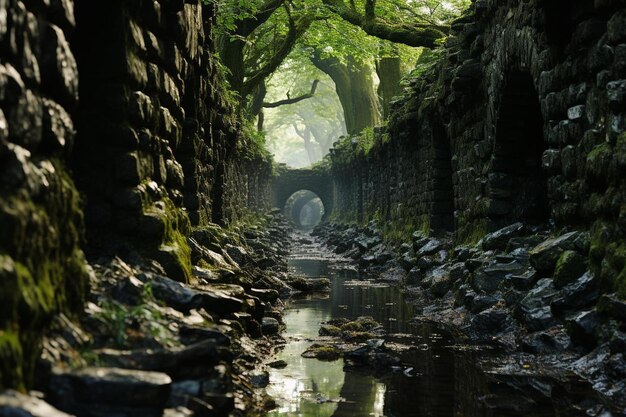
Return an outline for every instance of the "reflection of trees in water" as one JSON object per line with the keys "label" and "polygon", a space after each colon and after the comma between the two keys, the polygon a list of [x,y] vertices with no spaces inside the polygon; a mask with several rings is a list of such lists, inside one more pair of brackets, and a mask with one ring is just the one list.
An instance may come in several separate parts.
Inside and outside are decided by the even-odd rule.
{"label": "reflection of trees in water", "polygon": [[341,390],[341,396],[346,401],[339,403],[332,417],[343,417],[370,416],[383,417],[382,409],[383,405],[381,396],[384,392],[384,385],[378,383],[373,377],[359,374],[352,372],[347,372]]}
{"label": "reflection of trees in water", "polygon": [[345,281],[360,279],[357,272],[349,270],[342,270],[333,274],[334,278],[332,282],[332,317],[338,317],[355,318],[359,316],[371,316],[383,326],[390,333],[407,332],[407,323],[413,316],[412,307],[403,302],[403,297],[399,289],[392,284],[384,287],[372,287],[355,285],[350,287],[344,285]]}

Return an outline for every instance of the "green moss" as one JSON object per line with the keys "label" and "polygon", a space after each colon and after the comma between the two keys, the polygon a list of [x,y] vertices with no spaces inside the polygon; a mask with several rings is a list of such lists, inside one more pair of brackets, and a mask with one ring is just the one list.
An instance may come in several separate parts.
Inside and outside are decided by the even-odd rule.
{"label": "green moss", "polygon": [[618,292],[620,296],[626,297],[626,241],[623,236],[619,233],[619,228],[614,224],[601,221],[597,221],[592,227],[590,236],[590,244],[589,259],[592,270],[596,275],[600,277],[603,283],[606,288]]}
{"label": "green moss", "polygon": [[13,388],[24,390],[22,369],[20,365],[23,361],[22,350],[18,334],[14,332],[0,330],[0,389]]}
{"label": "green moss", "polygon": [[175,207],[169,198],[164,201],[166,206],[165,215],[163,219],[165,227],[162,243],[159,248],[160,256],[170,258],[164,266],[167,272],[174,278],[184,282],[190,282],[192,278],[191,251],[187,239],[191,229],[189,220],[185,212]]}
{"label": "green moss", "polygon": [[27,189],[18,189],[4,198],[0,211],[0,280],[2,287],[0,294],[0,328],[7,328],[0,352],[0,362],[2,366],[2,379],[5,388],[31,386],[35,365],[40,353],[40,338],[54,316],[60,312],[72,313],[82,311],[88,280],[88,268],[80,246],[83,241],[83,222],[81,201],[72,181],[62,163],[57,160],[37,162],[40,177],[30,179],[39,181],[46,186],[45,192],[36,196],[30,195]]}
{"label": "green moss", "polygon": [[303,357],[310,358],[316,358],[323,361],[333,361],[337,360],[341,357],[342,351],[338,348],[334,346],[325,345],[313,344],[302,355]]}
{"label": "green moss", "polygon": [[357,321],[353,321],[345,324],[341,326],[341,330],[345,332],[359,332],[363,331],[363,325]]}

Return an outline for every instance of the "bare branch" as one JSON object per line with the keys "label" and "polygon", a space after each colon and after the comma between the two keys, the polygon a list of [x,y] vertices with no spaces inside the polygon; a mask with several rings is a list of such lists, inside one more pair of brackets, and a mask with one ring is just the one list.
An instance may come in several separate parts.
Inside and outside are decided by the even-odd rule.
{"label": "bare branch", "polygon": [[320,81],[316,79],[313,82],[310,92],[294,98],[289,98],[289,94],[287,93],[288,99],[275,102],[271,103],[264,102],[263,105],[264,108],[274,108],[285,105],[294,104],[307,99],[314,97],[317,87]]}

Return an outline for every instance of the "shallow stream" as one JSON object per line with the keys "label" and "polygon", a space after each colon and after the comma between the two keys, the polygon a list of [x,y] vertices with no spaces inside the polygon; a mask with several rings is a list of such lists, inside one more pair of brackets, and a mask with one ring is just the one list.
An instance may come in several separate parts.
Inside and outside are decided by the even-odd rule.
{"label": "shallow stream", "polygon": [[[273,359],[286,361],[287,365],[284,369],[271,369],[268,392],[276,401],[278,407],[267,415],[274,417],[359,417],[368,416],[383,417],[470,417],[555,416],[554,406],[548,397],[519,390],[519,377],[507,375],[504,380],[478,369],[475,351],[457,346],[449,334],[432,324],[417,323],[410,321],[413,317],[412,306],[404,302],[397,284],[387,284],[362,279],[346,262],[334,258],[321,247],[306,246],[320,252],[301,251],[292,255],[289,264],[291,274],[313,278],[325,277],[331,280],[331,294],[290,299],[284,313],[286,346]],[[344,360],[327,362],[301,357],[302,353],[318,338],[320,324],[333,318],[345,317],[352,319],[361,316],[371,316],[385,327],[388,334],[387,343],[397,341],[406,347],[401,356],[402,366],[391,372],[376,377],[364,371],[344,370]],[[507,384],[508,378],[515,383]]]}

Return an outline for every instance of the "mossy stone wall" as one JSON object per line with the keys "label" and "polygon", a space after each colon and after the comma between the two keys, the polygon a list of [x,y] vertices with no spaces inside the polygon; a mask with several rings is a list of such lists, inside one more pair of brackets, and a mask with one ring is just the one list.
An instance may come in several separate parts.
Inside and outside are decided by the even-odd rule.
{"label": "mossy stone wall", "polygon": [[39,338],[54,315],[63,312],[70,314],[81,311],[90,272],[82,250],[84,232],[82,203],[66,164],[66,159],[73,144],[75,127],[71,114],[76,108],[78,97],[78,75],[76,62],[67,41],[74,29],[74,19],[71,1],[29,2],[2,0],[0,4],[0,389],[11,387],[23,388],[32,384],[34,366],[39,354]]}
{"label": "mossy stone wall", "polygon": [[377,131],[372,149],[360,149],[358,139],[348,138],[331,150],[331,170],[335,183],[336,209],[332,217],[341,221],[381,220],[397,231],[404,227],[435,232],[453,231],[458,243],[475,243],[486,233],[519,220],[559,228],[591,229],[598,242],[592,252],[593,263],[623,294],[623,256],[625,197],[624,178],[626,107],[626,4],[616,0],[596,1],[573,0],[561,8],[544,1],[506,1],[486,0],[474,2],[466,14],[454,23],[442,57],[431,69],[412,79],[404,94],[394,104],[388,126]]}

